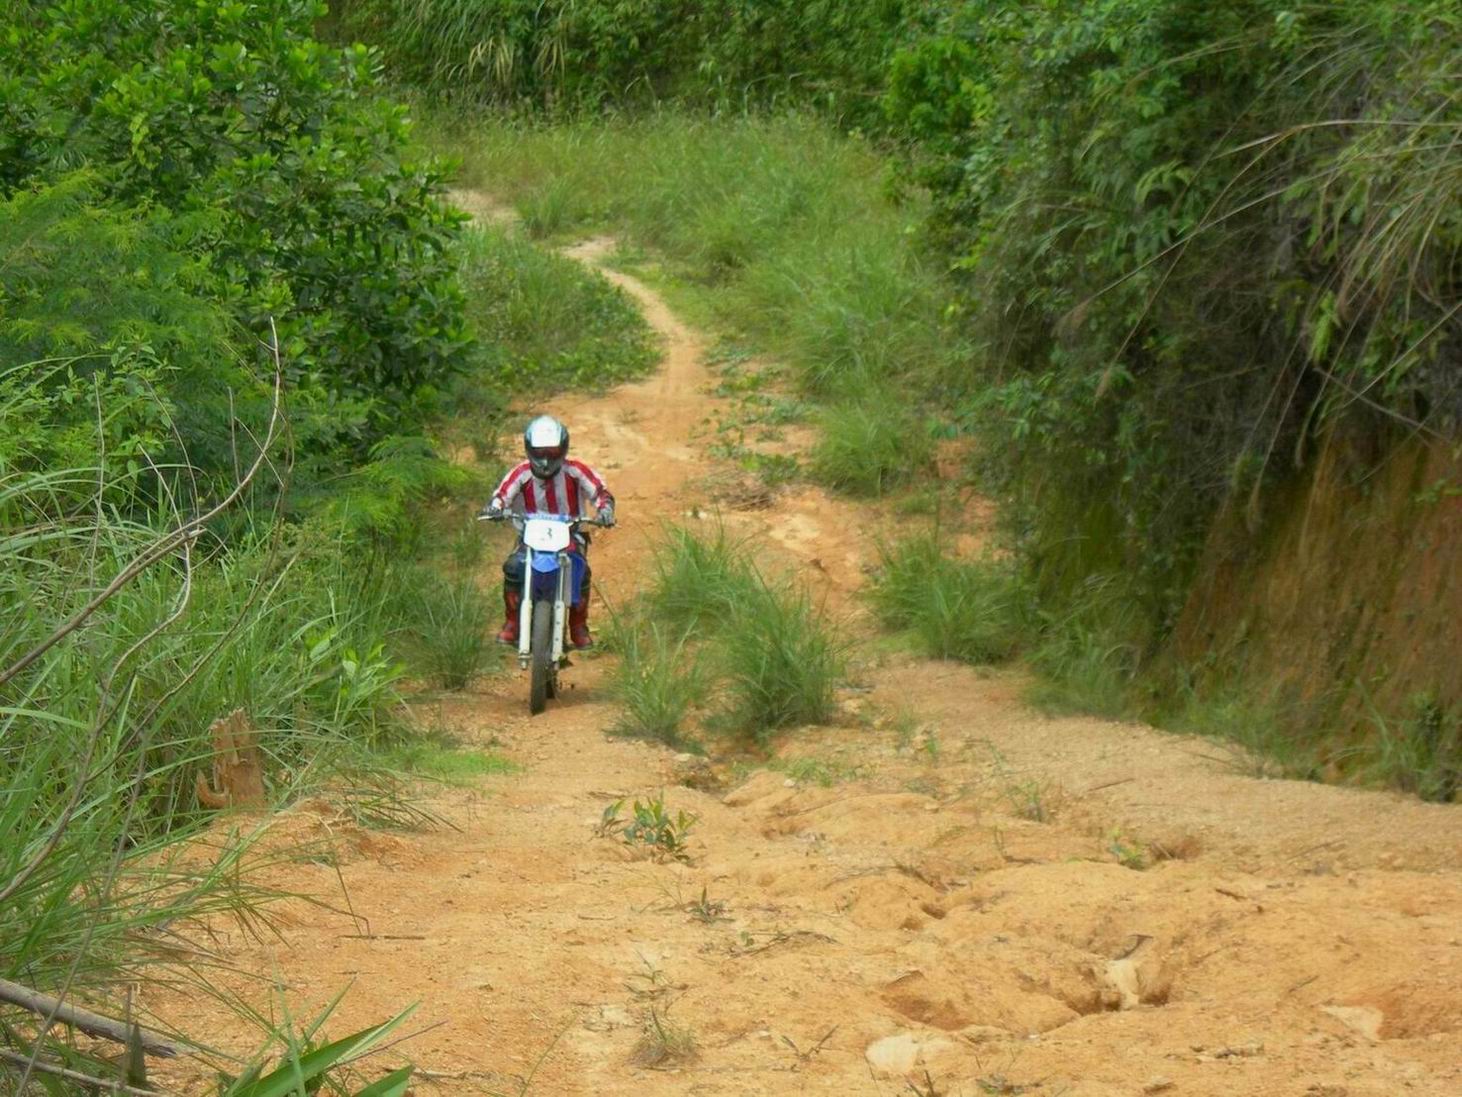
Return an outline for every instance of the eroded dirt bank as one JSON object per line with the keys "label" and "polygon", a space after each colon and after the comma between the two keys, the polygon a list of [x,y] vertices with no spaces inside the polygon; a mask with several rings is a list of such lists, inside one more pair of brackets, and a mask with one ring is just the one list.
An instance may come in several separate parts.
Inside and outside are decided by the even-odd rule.
{"label": "eroded dirt bank", "polygon": [[[281,832],[320,835],[334,852],[264,869],[265,879],[333,902],[336,913],[296,901],[284,907],[277,939],[219,925],[216,950],[242,973],[219,978],[264,1007],[277,979],[299,1015],[354,979],[335,1028],[378,1020],[413,1000],[426,1033],[370,1063],[383,1070],[407,1054],[423,1069],[416,1092],[539,1094],[959,1094],[1448,1095],[1462,1091],[1462,813],[1394,795],[1240,777],[1212,745],[1102,721],[1044,719],[1019,703],[1019,677],[878,655],[864,644],[842,725],[787,736],[780,769],[716,774],[660,748],[605,736],[617,713],[604,688],[607,657],[579,661],[566,702],[530,722],[517,677],[494,678],[473,692],[420,700],[424,715],[510,756],[522,769],[431,802],[457,828],[393,835],[359,832],[309,804],[279,817]],[[599,398],[564,401],[577,449],[613,477],[624,527],[595,546],[595,574],[613,600],[634,590],[661,521],[705,506],[707,391],[702,345],[644,285],[615,273],[667,341],[667,364],[657,376]],[[847,614],[868,548],[845,540],[856,526],[844,505],[804,490],[725,519],[744,532],[760,532]],[[664,791],[669,807],[697,813],[689,864],[645,861],[593,831],[606,803]],[[254,1040],[211,1003],[153,989],[144,1005],[240,1050]],[[695,1056],[656,1061],[656,1027],[694,1042]],[[205,1080],[176,1072],[170,1080],[200,1092]],[[605,245],[591,241],[576,254],[596,263]]]}

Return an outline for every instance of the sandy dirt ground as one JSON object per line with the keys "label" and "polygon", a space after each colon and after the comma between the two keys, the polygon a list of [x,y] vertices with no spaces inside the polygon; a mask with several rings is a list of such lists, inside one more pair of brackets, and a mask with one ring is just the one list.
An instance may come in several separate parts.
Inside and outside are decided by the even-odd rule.
{"label": "sandy dirt ground", "polygon": [[[229,968],[217,980],[267,1014],[303,1016],[352,984],[330,1027],[338,1035],[420,1003],[405,1031],[427,1030],[359,1067],[369,1078],[409,1058],[418,1065],[417,1094],[652,1095],[1187,1095],[1341,1097],[1462,1095],[1462,810],[1383,793],[1246,777],[1222,748],[1133,725],[1043,716],[1022,704],[1022,676],[912,659],[872,636],[854,597],[873,553],[852,506],[801,487],[721,519],[766,544],[821,592],[854,647],[855,680],[842,693],[842,723],[785,735],[770,768],[704,764],[659,747],[606,736],[617,712],[606,687],[610,656],[577,659],[564,700],[533,720],[517,673],[491,678],[468,692],[417,698],[422,717],[507,756],[521,768],[471,789],[430,792],[428,806],[453,825],[402,834],[359,830],[312,802],[276,816],[279,843],[317,837],[330,850],[260,869],[262,880],[329,903],[286,902],[275,910],[276,931],[253,934],[218,920],[211,946]],[[660,372],[598,398],[569,397],[553,409],[572,425],[575,450],[603,470],[618,494],[622,527],[595,544],[595,579],[612,602],[632,595],[664,520],[713,521],[706,485],[718,466],[706,453],[716,406],[700,337],[634,278],[604,272],[638,301],[666,344]],[[688,863],[653,861],[594,831],[606,804],[663,792],[668,807],[696,814]],[[152,987],[140,1005],[230,1051],[249,1051],[258,1039],[212,999]],[[207,1079],[176,1065],[159,1080],[200,1093]],[[597,267],[610,245],[601,239],[570,252]]]}

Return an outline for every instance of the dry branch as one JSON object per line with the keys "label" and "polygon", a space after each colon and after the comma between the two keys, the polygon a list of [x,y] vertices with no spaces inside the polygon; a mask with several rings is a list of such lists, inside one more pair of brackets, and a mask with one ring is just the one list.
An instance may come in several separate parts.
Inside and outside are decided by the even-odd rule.
{"label": "dry branch", "polygon": [[159,1090],[132,1086],[119,1081],[99,1078],[43,1060],[32,1060],[30,1056],[6,1049],[0,1049],[0,1065],[24,1066],[27,1071],[35,1070],[82,1084],[98,1091],[133,1094],[143,1097],[158,1097]]}
{"label": "dry branch", "polygon": [[182,1049],[156,1035],[148,1033],[135,1024],[104,1017],[9,980],[0,979],[0,1000],[20,1007],[49,1019],[77,1029],[89,1035],[124,1044],[132,1043],[134,1032],[139,1033],[142,1050],[157,1057],[172,1058],[180,1054]]}

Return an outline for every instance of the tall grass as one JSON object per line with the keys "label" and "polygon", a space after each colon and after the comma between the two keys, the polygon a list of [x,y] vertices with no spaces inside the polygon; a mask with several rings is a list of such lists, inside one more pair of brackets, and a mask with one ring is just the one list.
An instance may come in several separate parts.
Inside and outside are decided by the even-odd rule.
{"label": "tall grass", "polygon": [[878,497],[907,484],[929,468],[933,457],[933,440],[926,426],[905,399],[887,388],[859,394],[858,398],[827,407],[818,418],[822,433],[812,452],[811,468],[815,478],[833,488],[855,496]]}
{"label": "tall grass", "polygon": [[[268,795],[277,799],[348,772],[375,779],[374,749],[399,737],[395,686],[402,670],[388,651],[390,617],[379,569],[364,567],[324,530],[278,537],[265,516],[253,535],[239,523],[236,543],[227,546],[206,531],[177,538],[191,508],[151,481],[156,508],[129,518],[101,502],[117,494],[137,499],[138,483],[117,486],[94,469],[30,469],[12,464],[0,469],[0,807],[0,975],[48,992],[104,994],[160,959],[174,960],[191,918],[226,909],[249,919],[267,894],[248,885],[240,864],[248,843],[225,844],[205,858],[173,856],[207,816],[195,799],[195,781],[212,777],[211,722],[242,708],[259,736]],[[23,408],[0,400],[0,430]]]}
{"label": "tall grass", "polygon": [[614,691],[624,710],[610,733],[655,741],[677,749],[698,749],[698,744],[684,733],[693,707],[705,699],[709,683],[703,656],[689,633],[650,618],[620,624],[617,637],[621,658],[614,675]]}
{"label": "tall grass", "polygon": [[750,600],[739,607],[727,625],[722,642],[725,673],[725,723],[732,731],[763,741],[770,731],[827,722],[833,714],[835,690],[844,673],[842,650],[805,590],[761,581]]}
{"label": "tall grass", "polygon": [[684,726],[693,706],[708,700],[707,725],[760,742],[775,730],[826,721],[833,714],[835,690],[843,674],[843,650],[825,618],[801,588],[765,577],[754,564],[749,545],[731,540],[721,528],[705,536],[683,527],[669,529],[656,560],[654,581],[622,628],[621,645],[625,653],[616,688],[627,709],[620,728],[625,732],[676,744],[685,742]]}
{"label": "tall grass", "polygon": [[611,228],[668,259],[678,276],[695,286],[717,322],[786,357],[809,392],[832,396],[863,380],[897,378],[906,387],[950,373],[959,353],[942,319],[943,289],[938,268],[920,256],[912,233],[924,212],[915,200],[902,204],[889,198],[880,158],[861,141],[838,135],[818,120],[797,117],[706,119],[666,112],[637,119],[540,127],[479,116],[465,122],[439,115],[426,126],[428,141],[463,158],[463,179],[517,205],[529,230],[546,236]]}
{"label": "tall grass", "polygon": [[603,278],[572,261],[500,227],[481,224],[463,235],[461,276],[470,301],[472,322],[482,344],[474,371],[478,384],[488,380],[509,391],[532,391],[539,394],[566,386],[604,388],[647,371],[658,359],[658,349],[643,316],[626,295]]}

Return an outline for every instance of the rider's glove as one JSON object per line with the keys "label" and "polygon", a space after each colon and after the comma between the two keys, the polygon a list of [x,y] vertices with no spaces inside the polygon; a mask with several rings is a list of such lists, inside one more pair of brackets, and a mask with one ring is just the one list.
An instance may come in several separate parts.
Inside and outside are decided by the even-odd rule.
{"label": "rider's glove", "polygon": [[504,514],[504,507],[500,499],[493,497],[484,507],[480,513],[479,517],[488,520],[497,520],[502,518]]}
{"label": "rider's glove", "polygon": [[612,503],[608,503],[598,508],[598,517],[601,524],[606,528],[613,527],[616,523],[615,511]]}

